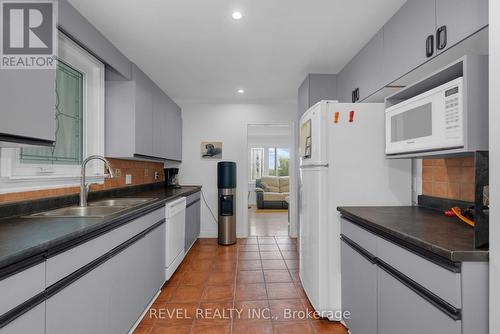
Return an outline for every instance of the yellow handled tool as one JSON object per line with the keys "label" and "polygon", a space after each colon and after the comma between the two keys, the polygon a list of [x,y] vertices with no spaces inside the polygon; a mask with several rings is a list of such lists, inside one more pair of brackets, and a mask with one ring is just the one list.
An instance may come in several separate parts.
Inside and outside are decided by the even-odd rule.
{"label": "yellow handled tool", "polygon": [[463,215],[462,216],[461,209],[458,207],[457,207],[450,208],[456,216],[464,222],[470,226],[473,227],[475,226],[475,222],[471,220]]}

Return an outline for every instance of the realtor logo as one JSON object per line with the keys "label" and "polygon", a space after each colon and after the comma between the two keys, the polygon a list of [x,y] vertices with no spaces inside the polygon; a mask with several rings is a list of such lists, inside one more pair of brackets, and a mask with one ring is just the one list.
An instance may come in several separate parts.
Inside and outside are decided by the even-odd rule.
{"label": "realtor logo", "polygon": [[0,0],[1,56],[0,68],[5,69],[48,69],[55,68],[55,60],[57,35],[56,24],[56,14],[57,4],[55,1],[47,0],[42,1]]}

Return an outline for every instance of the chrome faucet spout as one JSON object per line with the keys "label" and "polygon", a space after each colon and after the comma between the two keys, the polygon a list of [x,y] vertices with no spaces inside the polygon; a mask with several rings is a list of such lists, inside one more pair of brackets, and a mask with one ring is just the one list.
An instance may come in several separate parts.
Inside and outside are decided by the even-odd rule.
{"label": "chrome faucet spout", "polygon": [[108,160],[104,157],[100,155],[91,155],[85,159],[82,163],[81,167],[81,171],[80,194],[80,201],[79,205],[82,207],[86,207],[87,205],[88,188],[86,182],[86,167],[88,163],[92,160],[100,160],[104,162],[105,166],[108,171],[108,177],[113,179],[114,174],[110,164]]}

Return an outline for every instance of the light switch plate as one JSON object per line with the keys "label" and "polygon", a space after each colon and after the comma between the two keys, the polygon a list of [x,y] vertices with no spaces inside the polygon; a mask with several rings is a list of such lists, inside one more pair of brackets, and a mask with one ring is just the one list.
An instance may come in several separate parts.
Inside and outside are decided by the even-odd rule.
{"label": "light switch plate", "polygon": [[130,174],[126,174],[125,183],[128,185],[132,184],[132,175]]}

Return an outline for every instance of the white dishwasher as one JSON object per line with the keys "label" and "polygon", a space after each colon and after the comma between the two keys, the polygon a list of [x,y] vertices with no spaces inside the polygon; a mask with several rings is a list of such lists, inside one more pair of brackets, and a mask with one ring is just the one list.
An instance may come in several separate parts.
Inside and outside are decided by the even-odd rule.
{"label": "white dishwasher", "polygon": [[170,278],[184,258],[185,253],[184,249],[185,239],[185,222],[186,200],[185,196],[180,198],[166,204],[166,248],[165,282],[170,279]]}

